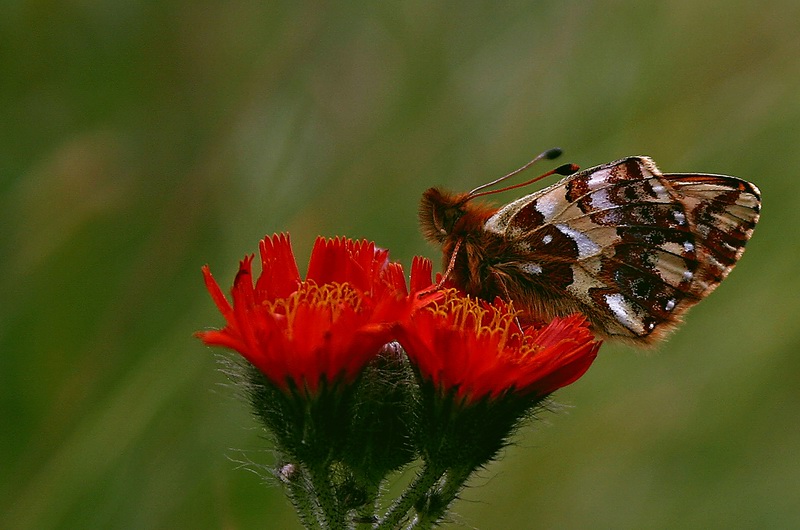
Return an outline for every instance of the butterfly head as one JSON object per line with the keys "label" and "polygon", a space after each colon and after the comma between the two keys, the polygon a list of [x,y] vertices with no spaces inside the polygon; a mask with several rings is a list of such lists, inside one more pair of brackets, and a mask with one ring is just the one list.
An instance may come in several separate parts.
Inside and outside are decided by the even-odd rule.
{"label": "butterfly head", "polygon": [[420,205],[419,214],[420,225],[424,236],[430,241],[436,243],[443,243],[455,230],[457,225],[467,211],[467,204],[470,198],[468,193],[453,194],[438,188],[430,188],[424,192]]}

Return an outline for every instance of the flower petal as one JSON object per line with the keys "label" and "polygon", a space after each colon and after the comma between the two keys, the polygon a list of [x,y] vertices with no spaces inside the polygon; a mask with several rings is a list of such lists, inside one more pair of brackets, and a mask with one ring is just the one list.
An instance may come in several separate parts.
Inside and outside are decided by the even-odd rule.
{"label": "flower petal", "polygon": [[256,290],[261,299],[273,300],[277,298],[285,297],[297,290],[301,280],[290,242],[289,234],[281,234],[275,234],[270,238],[266,237],[260,241],[259,248],[262,268],[262,272],[256,283]]}

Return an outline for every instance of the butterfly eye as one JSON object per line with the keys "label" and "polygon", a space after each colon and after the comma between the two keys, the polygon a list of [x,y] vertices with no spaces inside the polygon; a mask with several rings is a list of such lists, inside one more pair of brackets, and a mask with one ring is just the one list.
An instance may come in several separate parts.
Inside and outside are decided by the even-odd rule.
{"label": "butterfly eye", "polygon": [[434,207],[432,211],[432,217],[433,225],[436,231],[442,236],[446,236],[449,232],[445,226],[445,222],[444,217],[446,217],[446,210],[436,207]]}
{"label": "butterfly eye", "polygon": [[454,227],[457,222],[464,214],[463,208],[458,206],[446,206],[448,207],[436,208],[434,210],[434,226],[441,236],[446,236],[452,233]]}
{"label": "butterfly eye", "polygon": [[465,195],[457,196],[442,191],[436,188],[431,188],[424,193],[420,206],[419,215],[421,226],[427,239],[433,242],[442,242],[451,234],[456,223],[464,214],[463,200]]}

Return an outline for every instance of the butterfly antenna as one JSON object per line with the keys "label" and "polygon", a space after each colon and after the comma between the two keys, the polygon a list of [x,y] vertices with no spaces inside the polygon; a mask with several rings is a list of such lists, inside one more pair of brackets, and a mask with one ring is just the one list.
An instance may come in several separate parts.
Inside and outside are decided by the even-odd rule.
{"label": "butterfly antenna", "polygon": [[482,185],[472,190],[469,194],[471,196],[481,190],[495,185],[525,170],[535,163],[543,159],[547,159],[550,160],[558,158],[563,152],[561,148],[553,148],[541,153],[521,167],[491,182]]}
{"label": "butterfly antenna", "polygon": [[525,182],[490,191],[480,191],[486,188],[493,186],[525,170],[537,161],[544,159],[553,160],[562,154],[561,148],[553,148],[542,153],[521,167],[491,182],[482,185],[474,189],[467,195],[465,200],[469,200],[480,196],[492,194],[526,186],[554,174],[558,174],[564,176],[569,175],[579,170],[579,166],[572,164],[565,164]]}

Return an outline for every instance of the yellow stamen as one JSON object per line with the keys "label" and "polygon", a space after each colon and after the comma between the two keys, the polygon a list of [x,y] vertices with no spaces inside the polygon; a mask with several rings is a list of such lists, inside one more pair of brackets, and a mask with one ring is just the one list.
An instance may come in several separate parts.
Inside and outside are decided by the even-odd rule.
{"label": "yellow stamen", "polygon": [[288,330],[294,329],[294,321],[298,308],[304,305],[313,307],[324,308],[330,311],[330,318],[332,322],[338,319],[345,309],[358,313],[362,307],[362,293],[349,283],[334,283],[319,285],[312,280],[308,280],[301,283],[297,291],[287,297],[270,301],[265,300],[263,304],[268,312],[286,316]]}
{"label": "yellow stamen", "polygon": [[439,317],[449,319],[453,327],[463,331],[471,331],[479,338],[494,336],[498,337],[498,343],[500,351],[504,351],[507,345],[512,345],[515,359],[534,354],[541,349],[535,342],[535,338],[528,334],[521,334],[517,319],[521,312],[514,309],[513,303],[508,302],[505,310],[496,307],[490,308],[477,299],[467,296],[459,295],[454,289],[448,289],[444,298],[429,305],[424,309]]}

